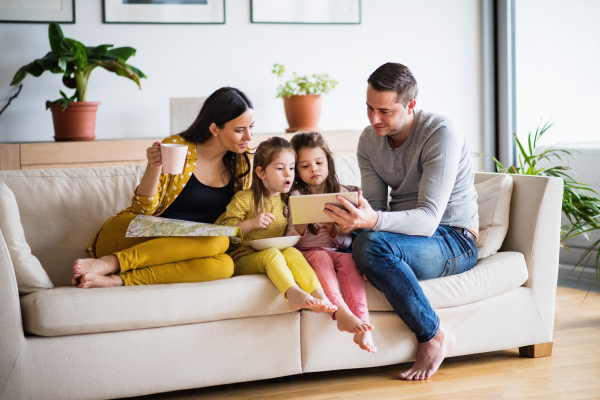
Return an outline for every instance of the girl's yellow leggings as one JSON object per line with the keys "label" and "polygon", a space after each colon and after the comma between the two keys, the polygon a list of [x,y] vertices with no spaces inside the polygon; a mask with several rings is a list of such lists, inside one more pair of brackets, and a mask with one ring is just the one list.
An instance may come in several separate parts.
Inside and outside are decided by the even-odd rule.
{"label": "girl's yellow leggings", "polygon": [[296,281],[301,289],[310,294],[315,290],[322,288],[314,271],[310,266],[300,251],[295,248],[291,247],[282,251],[275,249],[268,249],[245,256],[235,262],[235,270],[234,275],[261,274],[267,274],[268,277],[284,296],[287,291],[290,287],[296,286]]}
{"label": "girl's yellow leggings", "polygon": [[229,245],[229,237],[197,237],[129,238],[125,236],[129,224],[136,215],[116,215],[105,222],[99,234],[96,244],[96,253],[97,257],[113,254],[118,258],[121,270],[119,274],[126,286],[139,285],[201,282],[228,278],[232,276],[234,268],[233,260],[225,253]]}

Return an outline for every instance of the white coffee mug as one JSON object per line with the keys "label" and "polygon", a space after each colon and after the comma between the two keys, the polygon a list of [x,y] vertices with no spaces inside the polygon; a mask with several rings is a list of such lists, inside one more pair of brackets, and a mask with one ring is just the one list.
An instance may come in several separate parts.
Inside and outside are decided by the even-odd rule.
{"label": "white coffee mug", "polygon": [[188,146],[179,144],[161,144],[161,149],[162,163],[163,173],[168,174],[179,174],[183,173],[188,151]]}

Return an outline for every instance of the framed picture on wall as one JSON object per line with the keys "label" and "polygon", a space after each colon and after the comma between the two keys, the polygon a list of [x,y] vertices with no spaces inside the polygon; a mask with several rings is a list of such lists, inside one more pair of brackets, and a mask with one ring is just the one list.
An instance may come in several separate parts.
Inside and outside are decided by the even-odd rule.
{"label": "framed picture on wall", "polygon": [[225,24],[225,0],[103,0],[103,23],[125,23],[130,24],[134,23],[145,24]]}
{"label": "framed picture on wall", "polygon": [[294,24],[361,24],[361,0],[251,0],[251,23]]}
{"label": "framed picture on wall", "polygon": [[0,22],[7,22],[12,23],[16,22],[23,23],[48,23],[54,21],[61,23],[75,23],[75,0],[0,0]]}

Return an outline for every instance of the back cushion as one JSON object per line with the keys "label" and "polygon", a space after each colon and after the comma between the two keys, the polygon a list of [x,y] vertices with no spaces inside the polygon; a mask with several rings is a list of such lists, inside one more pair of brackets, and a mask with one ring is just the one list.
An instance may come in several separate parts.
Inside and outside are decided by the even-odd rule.
{"label": "back cushion", "polygon": [[145,169],[145,164],[132,166],[72,169],[26,170],[18,171],[0,171],[0,181],[6,184],[14,194],[17,201],[26,240],[30,247],[33,255],[38,258],[52,282],[56,286],[70,286],[74,259],[87,257],[85,250],[106,219],[130,205],[133,192]]}
{"label": "back cushion", "polygon": [[507,174],[498,174],[492,178],[483,182],[474,185],[478,195],[477,201],[478,205],[479,221],[479,237],[476,244],[478,249],[478,259],[486,258],[496,253],[501,246],[508,231],[509,226],[510,206],[512,196],[513,184],[513,180],[511,176]]}

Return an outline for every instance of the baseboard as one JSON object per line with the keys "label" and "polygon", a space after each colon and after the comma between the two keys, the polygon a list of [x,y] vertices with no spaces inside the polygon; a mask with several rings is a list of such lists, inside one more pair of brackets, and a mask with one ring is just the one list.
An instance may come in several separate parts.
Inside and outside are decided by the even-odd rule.
{"label": "baseboard", "polygon": [[573,281],[586,282],[591,283],[599,281],[596,274],[596,270],[594,266],[583,267],[579,266],[574,268],[574,265],[560,263],[559,268],[558,279],[565,279]]}

